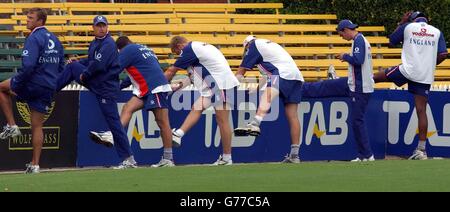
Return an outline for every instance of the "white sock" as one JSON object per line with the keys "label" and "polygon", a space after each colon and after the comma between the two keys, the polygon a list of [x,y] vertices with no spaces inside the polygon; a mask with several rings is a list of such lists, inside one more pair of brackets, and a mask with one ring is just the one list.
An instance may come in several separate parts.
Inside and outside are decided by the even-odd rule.
{"label": "white sock", "polygon": [[230,154],[223,154],[223,159],[224,161],[228,161],[232,160],[232,155]]}
{"label": "white sock", "polygon": [[426,141],[419,141],[419,143],[417,149],[421,150],[425,150],[426,148]]}
{"label": "white sock", "polygon": [[263,119],[263,117],[256,115],[253,120],[253,123],[257,124],[256,125],[256,126],[260,126]]}
{"label": "white sock", "polygon": [[183,130],[179,129],[178,128],[175,132],[175,134],[179,136],[179,137],[183,137],[185,134],[185,132]]}
{"label": "white sock", "polygon": [[164,148],[163,158],[167,160],[173,160],[173,152],[172,148]]}
{"label": "white sock", "polygon": [[136,162],[133,155],[129,157],[126,159],[126,160],[132,163],[136,163]]}

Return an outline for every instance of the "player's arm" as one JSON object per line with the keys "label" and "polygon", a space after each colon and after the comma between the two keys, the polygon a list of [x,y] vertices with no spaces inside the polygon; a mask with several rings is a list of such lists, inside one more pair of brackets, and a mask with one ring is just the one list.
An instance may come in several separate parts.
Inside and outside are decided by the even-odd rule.
{"label": "player's arm", "polygon": [[395,31],[389,36],[389,46],[391,47],[395,47],[397,45],[401,44],[404,40],[404,32],[406,28],[410,23],[404,23],[400,25],[399,25]]}
{"label": "player's arm", "polygon": [[120,88],[121,90],[127,88],[132,85],[131,79],[127,76],[124,80],[123,79],[120,85]]}
{"label": "player's arm", "polygon": [[94,59],[90,60],[88,65],[86,71],[83,72],[82,77],[82,81],[84,82],[88,80],[94,76],[98,74],[106,72],[109,65],[114,59],[113,57],[114,57],[117,51],[115,44],[106,44],[100,48],[96,55],[94,55]]}
{"label": "player's arm", "polygon": [[252,70],[244,67],[239,67],[235,75],[239,82],[241,82],[245,79],[244,78],[246,72]]}
{"label": "player's arm", "polygon": [[39,57],[40,49],[41,45],[36,37],[33,36],[28,39],[27,40],[23,50],[22,57],[22,68],[19,72],[14,78],[15,83],[18,87],[19,86],[23,85],[30,77],[35,70],[36,65],[37,67]]}
{"label": "player's arm", "polygon": [[174,92],[178,90],[184,89],[186,87],[192,84],[190,79],[189,77],[185,77],[185,78],[178,80],[172,81],[171,83],[171,87]]}
{"label": "player's arm", "polygon": [[342,60],[347,62],[352,65],[356,66],[357,65],[361,65],[365,62],[366,48],[365,42],[362,36],[360,36],[355,40],[353,50],[352,48],[353,53],[353,57],[349,54],[342,54],[341,59]]}
{"label": "player's arm", "polygon": [[254,66],[262,62],[263,60],[262,56],[259,52],[256,46],[256,42],[251,42],[248,47],[247,51],[244,54],[243,60],[236,74],[236,76],[240,82],[242,81],[246,72],[252,70]]}
{"label": "player's arm", "polygon": [[448,55],[448,51],[446,46],[446,42],[444,38],[442,31],[440,37],[438,44],[438,52],[437,61],[437,65],[441,64],[444,60],[445,61]]}
{"label": "player's arm", "polygon": [[179,70],[181,70],[183,69],[173,66],[169,67],[164,73],[164,74],[168,81],[171,81],[176,74]]}
{"label": "player's arm", "polygon": [[183,69],[187,71],[188,67],[192,66],[198,63],[199,61],[193,50],[191,45],[187,45],[183,50],[183,52],[180,56],[176,61],[174,65],[168,68],[164,73],[169,82],[170,81],[171,81],[177,72],[178,71]]}

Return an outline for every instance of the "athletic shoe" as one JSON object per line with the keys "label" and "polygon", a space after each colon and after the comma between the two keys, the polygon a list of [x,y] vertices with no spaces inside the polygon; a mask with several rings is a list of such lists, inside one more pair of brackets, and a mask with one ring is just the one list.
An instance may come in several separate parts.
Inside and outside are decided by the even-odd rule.
{"label": "athletic shoe", "polygon": [[283,159],[282,163],[292,163],[297,164],[301,162],[299,156],[292,157],[288,155],[286,155],[284,161]]}
{"label": "athletic shoe", "polygon": [[350,161],[351,162],[371,162],[375,161],[375,159],[373,155],[371,157],[367,158],[365,158],[361,160],[359,157],[355,159]]}
{"label": "athletic shoe", "polygon": [[176,133],[176,129],[173,129],[172,132],[172,146],[176,148],[180,147],[181,145],[181,138],[183,138]]}
{"label": "athletic shoe", "polygon": [[222,155],[220,155],[218,160],[214,163],[211,165],[216,166],[223,166],[232,165],[233,163],[231,159],[227,161],[223,159]]}
{"label": "athletic shoe", "polygon": [[371,157],[363,159],[363,162],[371,162],[375,161],[375,159],[373,155]]}
{"label": "athletic shoe", "polygon": [[254,136],[256,137],[260,135],[261,134],[260,127],[255,124],[251,123],[248,123],[246,127],[238,128],[234,129],[234,134],[237,136]]}
{"label": "athletic shoe", "polygon": [[3,131],[0,134],[0,139],[3,140],[10,138],[14,138],[21,135],[21,133],[19,128],[16,124],[16,126],[11,126],[7,125],[3,127]]}
{"label": "athletic shoe", "polygon": [[116,167],[113,167],[113,169],[118,170],[122,170],[132,168],[138,168],[137,164],[134,160],[133,158],[133,160],[127,159],[125,159],[122,163],[118,164],[120,165]]}
{"label": "athletic shoe", "polygon": [[112,135],[111,131],[103,132],[99,132],[99,133],[92,131],[89,134],[90,137],[95,143],[103,145],[109,148],[113,147],[114,145],[113,135]]}
{"label": "athletic shoe", "polygon": [[330,79],[337,79],[340,77],[338,77],[335,69],[333,65],[330,65],[327,73],[327,78]]}
{"label": "athletic shoe", "polygon": [[173,161],[171,160],[166,159],[162,158],[160,162],[151,166],[151,167],[155,168],[164,167],[174,167],[175,165]]}
{"label": "athletic shoe", "polygon": [[363,161],[359,158],[357,158],[350,161],[351,162],[361,162]]}
{"label": "athletic shoe", "polygon": [[26,167],[25,174],[36,174],[40,173],[40,169],[39,165],[33,165],[30,163],[25,165],[27,166]]}
{"label": "athletic shoe", "polygon": [[426,152],[418,149],[416,149],[413,153],[413,155],[408,159],[411,160],[426,160],[428,159],[427,154]]}

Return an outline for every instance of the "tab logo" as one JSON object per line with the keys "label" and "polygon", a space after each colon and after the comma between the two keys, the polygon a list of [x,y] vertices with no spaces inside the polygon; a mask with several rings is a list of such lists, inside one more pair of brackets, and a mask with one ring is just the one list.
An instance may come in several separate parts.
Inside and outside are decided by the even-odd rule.
{"label": "tab logo", "polygon": [[[306,124],[306,122],[303,122],[305,114],[310,113],[311,115],[308,125],[305,140],[306,145],[311,145],[314,136],[320,140],[321,145],[328,146],[339,145],[343,145],[347,140],[349,131],[348,127],[347,120],[349,116],[349,107],[346,102],[341,102],[337,101],[331,103],[330,108],[329,115],[329,119],[326,119],[323,104],[322,102],[317,102],[313,105],[311,111],[311,104],[308,102],[302,102],[300,105],[299,114],[299,118],[301,122]],[[327,127],[325,120],[329,120],[329,124]],[[302,128],[300,134],[303,135]],[[340,129],[340,133],[338,133],[338,129]]]}
{"label": "tab logo", "polygon": [[[412,145],[418,133],[418,120],[415,107],[408,102],[394,101],[385,101],[383,104],[383,110],[388,113],[388,142],[391,144],[396,144],[402,142],[407,145]],[[440,126],[436,126],[435,118],[431,109],[431,108],[428,104],[427,108],[428,126],[428,131],[427,135],[429,142],[432,146],[443,147],[450,147],[450,104],[446,104],[443,109],[442,118],[442,128],[437,128]],[[413,109],[408,122],[406,126],[406,130],[403,136],[403,141],[401,141],[400,128],[402,127],[400,124],[400,116],[411,113],[411,108]],[[434,108],[434,111],[437,111],[437,108]]]}

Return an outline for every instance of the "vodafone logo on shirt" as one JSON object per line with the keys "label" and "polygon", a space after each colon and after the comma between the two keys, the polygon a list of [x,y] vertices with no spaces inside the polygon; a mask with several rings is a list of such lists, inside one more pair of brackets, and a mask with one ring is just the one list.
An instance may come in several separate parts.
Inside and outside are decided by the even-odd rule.
{"label": "vodafone logo on shirt", "polygon": [[427,29],[423,28],[422,27],[421,32],[413,32],[411,33],[415,36],[424,37],[435,37],[435,35],[433,34],[429,34],[427,33]]}

